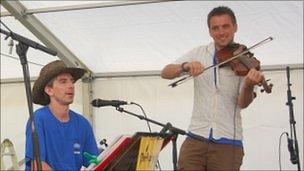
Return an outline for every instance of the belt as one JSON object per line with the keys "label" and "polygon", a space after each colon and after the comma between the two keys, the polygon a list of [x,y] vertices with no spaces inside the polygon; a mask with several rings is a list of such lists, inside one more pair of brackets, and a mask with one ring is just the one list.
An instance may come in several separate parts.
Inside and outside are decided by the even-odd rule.
{"label": "belt", "polygon": [[189,138],[197,140],[204,142],[212,142],[212,141],[208,139],[198,135],[194,134],[190,132],[187,133],[189,134],[187,134]]}
{"label": "belt", "polygon": [[189,131],[187,135],[189,136],[186,138],[191,138],[197,140],[208,143],[222,144],[226,144],[240,146],[241,146],[242,148],[243,144],[241,140],[233,140],[225,138],[221,139],[222,140],[208,139],[203,137],[199,135],[194,134],[190,132]]}

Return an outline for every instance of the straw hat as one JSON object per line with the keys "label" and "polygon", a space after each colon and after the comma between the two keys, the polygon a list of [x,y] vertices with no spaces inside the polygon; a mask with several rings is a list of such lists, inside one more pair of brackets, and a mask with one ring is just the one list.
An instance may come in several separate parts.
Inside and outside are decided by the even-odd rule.
{"label": "straw hat", "polygon": [[43,67],[40,72],[38,79],[35,82],[33,88],[33,101],[35,104],[39,104],[44,106],[49,104],[51,102],[50,101],[49,97],[44,91],[45,86],[47,85],[49,81],[57,76],[62,73],[70,73],[73,77],[75,81],[75,82],[80,78],[83,76],[86,71],[86,70],[80,68],[76,68],[68,67],[64,64],[64,62],[60,60],[56,60],[56,61],[51,62]]}

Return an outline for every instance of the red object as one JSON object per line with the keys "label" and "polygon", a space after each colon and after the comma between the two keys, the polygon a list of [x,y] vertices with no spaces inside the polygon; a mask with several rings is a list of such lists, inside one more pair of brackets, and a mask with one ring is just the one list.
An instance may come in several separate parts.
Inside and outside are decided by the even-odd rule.
{"label": "red object", "polygon": [[123,136],[119,138],[113,145],[109,147],[109,149],[101,153],[100,156],[102,156],[101,162],[96,166],[93,169],[93,170],[98,171],[103,171],[110,162],[111,161],[118,155],[120,151],[126,147],[126,146],[130,141],[132,137],[130,136]]}

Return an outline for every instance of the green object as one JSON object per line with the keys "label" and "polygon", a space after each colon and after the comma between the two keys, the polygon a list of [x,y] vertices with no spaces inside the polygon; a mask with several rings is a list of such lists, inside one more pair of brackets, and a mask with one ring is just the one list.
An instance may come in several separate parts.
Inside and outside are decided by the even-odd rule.
{"label": "green object", "polygon": [[84,152],[83,154],[85,158],[89,161],[90,164],[93,163],[97,165],[100,163],[100,160],[97,159],[97,156],[91,154],[87,152]]}

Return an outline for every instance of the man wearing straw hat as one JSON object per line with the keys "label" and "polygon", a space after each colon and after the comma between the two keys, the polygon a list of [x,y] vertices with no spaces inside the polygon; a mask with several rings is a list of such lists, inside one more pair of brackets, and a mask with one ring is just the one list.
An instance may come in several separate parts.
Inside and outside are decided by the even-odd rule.
{"label": "man wearing straw hat", "polygon": [[[92,128],[88,121],[81,115],[69,109],[69,105],[73,102],[74,96],[74,83],[84,75],[85,71],[84,69],[67,67],[62,60],[57,60],[48,64],[41,69],[40,74],[33,87],[33,102],[44,106],[34,112],[37,133],[39,138],[40,154],[43,170],[80,170],[82,166],[88,166],[88,161],[84,158],[83,153],[87,152],[94,155],[98,155],[98,150]],[[33,159],[33,148],[31,126],[30,122],[28,121],[26,129],[26,150],[25,154],[26,164],[26,170],[37,169],[36,164]]]}

